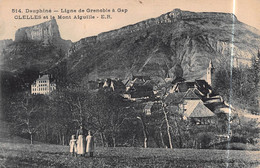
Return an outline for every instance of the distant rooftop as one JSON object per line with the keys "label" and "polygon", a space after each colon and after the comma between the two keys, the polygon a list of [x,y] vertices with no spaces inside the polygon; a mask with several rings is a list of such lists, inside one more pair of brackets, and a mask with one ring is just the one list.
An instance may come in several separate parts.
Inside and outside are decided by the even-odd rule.
{"label": "distant rooftop", "polygon": [[198,118],[205,117],[210,117],[215,116],[215,114],[205,106],[201,100],[187,100],[186,111],[184,112],[184,116],[189,117],[200,117]]}
{"label": "distant rooftop", "polygon": [[36,80],[49,80],[49,76],[48,75],[44,75],[40,77]]}

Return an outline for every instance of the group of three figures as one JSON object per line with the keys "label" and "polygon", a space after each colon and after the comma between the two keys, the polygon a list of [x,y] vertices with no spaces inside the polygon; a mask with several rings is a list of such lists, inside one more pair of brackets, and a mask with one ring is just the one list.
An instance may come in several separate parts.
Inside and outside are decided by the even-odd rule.
{"label": "group of three figures", "polygon": [[72,156],[78,156],[76,155],[85,156],[86,153],[89,154],[90,157],[93,157],[94,149],[94,138],[91,134],[91,131],[88,131],[88,134],[85,139],[85,135],[86,131],[83,127],[84,126],[80,126],[80,128],[77,132],[76,136],[74,135],[72,135],[72,137],[70,141],[70,152]]}

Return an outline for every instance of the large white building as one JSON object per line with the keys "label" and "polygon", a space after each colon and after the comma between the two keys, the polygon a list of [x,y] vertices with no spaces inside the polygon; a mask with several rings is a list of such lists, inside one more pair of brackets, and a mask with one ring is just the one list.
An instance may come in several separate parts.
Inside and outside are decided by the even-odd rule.
{"label": "large white building", "polygon": [[56,83],[50,81],[50,79],[49,75],[42,75],[44,76],[39,76],[39,77],[31,86],[31,94],[35,94],[34,95],[38,94],[42,94],[46,95],[47,93],[47,95],[51,93],[52,91],[56,90]]}

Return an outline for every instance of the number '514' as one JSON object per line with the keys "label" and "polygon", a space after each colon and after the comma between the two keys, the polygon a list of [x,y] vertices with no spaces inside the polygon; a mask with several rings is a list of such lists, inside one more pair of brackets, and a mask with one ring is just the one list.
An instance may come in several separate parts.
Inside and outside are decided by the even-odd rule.
{"label": "number '514'", "polygon": [[22,13],[21,9],[12,9],[12,13]]}

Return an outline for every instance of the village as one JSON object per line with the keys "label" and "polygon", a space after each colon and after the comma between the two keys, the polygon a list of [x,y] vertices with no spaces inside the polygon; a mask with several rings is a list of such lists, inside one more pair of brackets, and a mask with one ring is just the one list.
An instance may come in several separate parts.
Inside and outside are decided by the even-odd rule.
{"label": "village", "polygon": [[[211,137],[211,141],[204,147],[208,147],[213,144],[230,141],[232,134],[232,130],[228,129],[229,123],[235,122],[235,110],[232,106],[225,102],[221,96],[214,92],[212,86],[214,75],[214,67],[212,62],[210,60],[206,73],[202,79],[197,79],[193,81],[187,81],[181,77],[177,77],[174,79],[166,78],[163,84],[157,85],[151,80],[149,76],[132,76],[131,79],[126,80],[114,79],[107,79],[88,82],[86,88],[91,92],[96,92],[101,89],[105,91],[113,92],[121,96],[124,101],[130,103],[130,107],[138,114],[142,114],[142,124],[145,124],[144,118],[151,118],[159,113],[163,111],[169,113],[169,115],[177,113],[182,117],[181,120],[188,124],[185,126],[192,128],[196,127],[202,132],[208,132],[212,127],[215,128],[218,133]],[[40,94],[47,95],[56,90],[56,86],[55,79],[50,75],[45,74],[39,77],[31,86],[31,94],[35,95]],[[195,144],[196,148],[201,148],[201,144]],[[143,134],[148,134],[146,130]],[[147,141],[144,146],[147,146]],[[144,135],[145,137],[149,135]]]}

